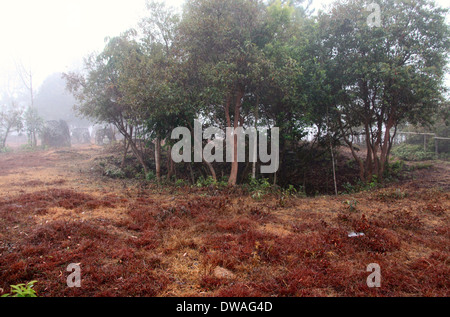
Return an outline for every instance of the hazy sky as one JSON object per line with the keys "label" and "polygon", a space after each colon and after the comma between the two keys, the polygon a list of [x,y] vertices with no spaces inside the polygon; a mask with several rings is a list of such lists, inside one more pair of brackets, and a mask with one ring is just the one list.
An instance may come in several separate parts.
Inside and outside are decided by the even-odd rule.
{"label": "hazy sky", "polygon": [[[93,51],[100,51],[104,45],[104,38],[108,36],[114,36],[135,25],[140,18],[145,12],[145,0],[0,0],[0,90],[17,79],[15,73],[15,63],[21,63],[26,67],[32,69],[35,89],[49,75],[55,72],[62,72],[72,70],[80,59]],[[167,5],[180,6],[185,0],[166,0]],[[332,0],[315,0],[315,7],[319,7],[324,3],[328,3]],[[443,4],[446,0],[440,0],[436,2]]]}

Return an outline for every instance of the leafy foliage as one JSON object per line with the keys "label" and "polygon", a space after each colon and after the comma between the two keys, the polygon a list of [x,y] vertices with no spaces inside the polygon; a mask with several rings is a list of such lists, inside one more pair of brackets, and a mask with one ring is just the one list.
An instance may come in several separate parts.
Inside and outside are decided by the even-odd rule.
{"label": "leafy foliage", "polygon": [[[298,167],[294,174],[307,174],[303,167],[332,153],[332,158],[338,147],[346,143],[358,165],[361,182],[370,184],[375,177],[381,184],[386,175],[394,137],[399,126],[406,123],[428,125],[446,105],[443,84],[444,72],[450,47],[449,28],[445,21],[446,12],[427,0],[394,2],[387,0],[380,1],[381,13],[381,27],[373,27],[367,23],[366,0],[350,0],[334,3],[329,10],[312,17],[303,1],[219,0],[196,0],[186,3],[181,16],[161,2],[147,1],[147,16],[141,20],[138,28],[125,31],[120,36],[109,38],[102,52],[88,57],[85,62],[86,72],[65,74],[69,89],[79,102],[76,108],[80,114],[96,121],[113,124],[124,137],[124,158],[130,148],[147,176],[151,165],[146,158],[151,150],[154,157],[154,175],[159,183],[165,168],[161,161],[167,158],[167,180],[174,176],[177,167],[170,163],[172,141],[169,133],[176,127],[187,127],[192,133],[194,119],[221,128],[279,127],[282,131],[279,144],[280,170],[269,178],[275,184],[305,186],[300,182],[295,183],[288,179],[291,173],[290,163]],[[223,175],[228,174],[228,185],[234,185],[245,180],[250,171],[241,168],[235,157],[231,165],[204,162],[209,174],[201,177],[217,179],[216,169],[220,168]],[[365,139],[365,155],[356,154],[354,143],[362,135]],[[194,183],[199,173],[190,166],[190,183]],[[325,157],[329,168],[330,158]]]}
{"label": "leafy foliage", "polygon": [[6,141],[9,134],[14,128],[19,132],[22,128],[23,123],[22,120],[22,111],[16,108],[16,105],[13,103],[11,107],[1,106],[0,111],[0,150],[5,150],[6,146]]}
{"label": "leafy foliage", "polygon": [[0,297],[37,297],[37,295],[34,289],[33,290],[34,284],[38,282],[36,281],[30,281],[29,283],[23,284],[11,285],[11,294],[9,293],[3,295]]}
{"label": "leafy foliage", "polygon": [[409,161],[416,161],[431,160],[435,158],[435,153],[426,151],[424,151],[423,145],[418,145],[406,144],[407,143],[399,145],[393,148],[392,153],[395,157],[397,157],[402,160]]}

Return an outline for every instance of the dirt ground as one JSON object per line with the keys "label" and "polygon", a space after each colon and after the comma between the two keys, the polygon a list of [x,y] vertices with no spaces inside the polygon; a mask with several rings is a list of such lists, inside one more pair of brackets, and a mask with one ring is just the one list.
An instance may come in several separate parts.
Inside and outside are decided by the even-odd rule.
{"label": "dirt ground", "polygon": [[[370,191],[349,195],[281,199],[278,195],[270,195],[258,201],[234,189],[218,190],[214,188],[160,187],[140,181],[110,179],[98,173],[95,168],[97,158],[107,155],[102,148],[95,146],[77,146],[67,149],[0,154],[0,295],[10,291],[9,286],[35,280],[38,296],[143,296],[160,297],[183,296],[393,296],[449,296],[450,276],[449,187],[450,181],[450,163],[431,161],[432,167],[413,170],[409,180]],[[81,271],[81,288],[67,287],[68,267],[71,263],[79,264]],[[381,287],[369,288],[367,266],[373,262],[381,267]],[[348,237],[352,232],[364,235]]]}

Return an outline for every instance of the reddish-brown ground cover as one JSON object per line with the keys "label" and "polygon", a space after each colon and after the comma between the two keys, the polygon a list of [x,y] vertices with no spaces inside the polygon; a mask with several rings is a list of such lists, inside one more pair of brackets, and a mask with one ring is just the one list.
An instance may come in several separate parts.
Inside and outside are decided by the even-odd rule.
{"label": "reddish-brown ground cover", "polygon": [[[103,153],[98,147],[82,147],[70,149],[25,153],[9,153],[0,155],[0,294],[9,291],[9,285],[37,280],[35,288],[39,296],[449,296],[450,276],[449,256],[450,238],[448,212],[450,204],[448,186],[449,164],[437,162],[433,168],[416,171],[416,179],[384,188],[352,195],[293,198],[280,204],[278,197],[272,195],[258,201],[235,190],[196,189],[152,186],[131,181],[108,179],[92,172],[93,160]],[[66,286],[67,266],[72,263],[80,263],[82,288],[70,288]],[[371,262],[381,266],[381,288],[369,288],[365,282],[369,274],[366,269]],[[224,278],[213,273],[218,266],[233,274]],[[363,232],[364,236],[349,238],[348,232]]]}

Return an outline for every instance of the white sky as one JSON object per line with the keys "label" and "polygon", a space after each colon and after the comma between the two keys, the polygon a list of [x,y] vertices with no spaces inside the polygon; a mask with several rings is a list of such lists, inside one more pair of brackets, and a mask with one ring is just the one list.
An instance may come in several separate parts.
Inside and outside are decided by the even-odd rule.
{"label": "white sky", "polygon": [[[83,57],[94,51],[101,51],[104,45],[104,37],[117,35],[129,28],[134,27],[145,12],[145,0],[0,0],[0,90],[16,79],[15,70],[15,62],[21,63],[26,67],[32,69],[35,89],[49,75],[55,72],[71,71]],[[167,5],[180,6],[185,0],[166,0]],[[322,3],[328,3],[332,0],[314,0],[315,7],[320,7]],[[445,5],[446,0],[437,0],[441,5]]]}
{"label": "white sky", "polygon": [[[0,0],[0,89],[17,79],[15,63],[22,63],[27,69],[31,68],[33,75],[34,84],[36,88],[47,76],[55,72],[68,71],[78,64],[83,57],[94,51],[101,51],[104,45],[104,37],[117,35],[131,27],[135,26],[145,11],[145,0]],[[168,0],[167,3],[171,5],[178,5],[184,1],[180,0]]]}

